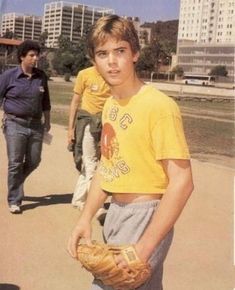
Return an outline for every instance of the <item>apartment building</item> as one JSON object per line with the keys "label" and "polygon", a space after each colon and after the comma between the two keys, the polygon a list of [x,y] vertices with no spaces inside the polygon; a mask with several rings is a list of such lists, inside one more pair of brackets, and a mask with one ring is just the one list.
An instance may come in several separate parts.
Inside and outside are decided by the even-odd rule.
{"label": "apartment building", "polygon": [[179,27],[178,38],[183,39],[195,40],[196,42],[207,43],[211,42],[215,43],[230,43],[235,41],[235,29],[234,24],[235,10],[235,0],[181,0],[180,5]]}
{"label": "apartment building", "polygon": [[212,43],[208,44],[202,43],[196,43],[192,41],[184,41],[179,43],[178,44],[178,64],[184,68],[184,72],[187,73],[204,74],[208,75],[213,67],[220,65],[221,66],[225,66],[228,72],[228,76],[233,79],[234,69],[234,59],[235,57],[234,44],[230,43],[231,44],[216,44],[216,45]]}
{"label": "apartment building", "polygon": [[66,38],[75,43],[79,42],[80,37],[83,36],[84,32],[94,23],[101,17],[106,15],[113,14],[114,10],[112,9],[101,7],[90,6],[83,4],[69,2],[59,1],[44,4],[43,30],[48,32],[48,38],[46,42],[47,47],[58,47],[58,38],[61,34]]}
{"label": "apartment building", "polygon": [[1,35],[4,35],[6,32],[8,30],[13,32],[14,39],[24,40],[28,39],[39,40],[42,30],[42,17],[29,15],[25,15],[16,13],[6,13],[2,15],[1,30]]}
{"label": "apartment building", "polygon": [[180,5],[179,28],[178,32],[177,61],[179,66],[183,67],[185,73],[191,73],[208,74],[213,67],[220,65],[225,65],[228,72],[228,80],[235,82],[234,81],[234,69],[235,47],[235,0],[181,0]]}

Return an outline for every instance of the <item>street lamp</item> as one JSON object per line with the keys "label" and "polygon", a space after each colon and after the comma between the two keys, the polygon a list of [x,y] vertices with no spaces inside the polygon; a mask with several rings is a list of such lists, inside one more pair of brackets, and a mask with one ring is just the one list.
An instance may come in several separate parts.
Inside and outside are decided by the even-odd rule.
{"label": "street lamp", "polygon": [[170,80],[170,76],[171,62],[171,56],[169,56],[166,58],[168,62],[168,83]]}
{"label": "street lamp", "polygon": [[153,71],[152,70],[151,75],[150,82],[154,81],[153,80],[153,75],[157,73]]}

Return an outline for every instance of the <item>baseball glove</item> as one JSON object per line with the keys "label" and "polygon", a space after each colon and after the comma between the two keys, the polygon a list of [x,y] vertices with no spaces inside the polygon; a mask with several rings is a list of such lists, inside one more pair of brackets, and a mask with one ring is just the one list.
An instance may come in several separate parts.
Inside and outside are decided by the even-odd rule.
{"label": "baseball glove", "polygon": [[[131,290],[136,288],[146,282],[151,275],[151,270],[150,265],[146,263],[141,261],[138,257],[134,248],[132,245],[124,246],[115,246],[93,242],[92,245],[82,244],[78,245],[77,250],[77,254],[79,262],[80,261],[84,268],[91,272],[96,279],[101,280],[103,284],[113,287],[115,289],[122,289]],[[117,266],[114,256],[120,254],[122,255],[126,261],[130,269],[122,268]]]}

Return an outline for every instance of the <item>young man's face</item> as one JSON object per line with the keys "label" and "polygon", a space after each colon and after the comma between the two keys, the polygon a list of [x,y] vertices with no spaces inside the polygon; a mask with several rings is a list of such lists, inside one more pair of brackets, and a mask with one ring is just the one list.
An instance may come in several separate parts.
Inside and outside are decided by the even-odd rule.
{"label": "young man's face", "polygon": [[95,57],[94,61],[97,69],[106,81],[111,87],[125,85],[123,84],[128,84],[128,81],[131,81],[134,75],[135,71],[134,62],[138,61],[139,53],[133,53],[131,49],[130,44],[126,41],[121,41],[123,40],[118,41],[110,36],[105,43],[101,45],[96,47],[95,52]]}
{"label": "young man's face", "polygon": [[26,67],[28,68],[32,68],[36,66],[39,56],[37,51],[31,50],[24,56],[21,56],[21,64]]}

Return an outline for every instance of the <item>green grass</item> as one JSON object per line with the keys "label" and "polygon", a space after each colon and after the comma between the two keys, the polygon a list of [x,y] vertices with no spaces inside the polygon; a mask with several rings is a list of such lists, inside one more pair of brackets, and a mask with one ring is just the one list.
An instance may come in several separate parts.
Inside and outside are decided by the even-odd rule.
{"label": "green grass", "polygon": [[[61,125],[66,126],[68,125],[69,109],[69,105],[71,101],[73,93],[73,89],[74,85],[72,82],[57,82],[49,81],[49,88],[51,100],[52,107],[51,116],[51,122],[57,124]],[[60,107],[57,106],[62,106]]]}
{"label": "green grass", "polygon": [[51,116],[51,122],[55,124],[66,126],[68,126],[69,115],[69,111],[67,110],[56,110],[52,109]]}
{"label": "green grass", "polygon": [[[49,87],[51,98],[52,104],[57,105],[68,105],[70,104],[73,93],[73,91],[74,83],[70,82],[56,82],[50,81],[49,83]],[[221,112],[233,113],[235,108],[233,102],[226,103],[210,102],[204,102],[188,100],[184,100],[182,101],[177,101],[178,105],[181,107],[192,108],[198,111],[207,109],[208,110],[213,110]]]}
{"label": "green grass", "polygon": [[205,119],[207,120],[202,119],[187,117],[183,117],[185,133],[190,149],[192,156],[199,153],[202,154],[214,154],[226,156],[231,157],[235,156],[235,150],[233,142],[234,128],[234,123],[220,122],[215,120]]}
{"label": "green grass", "polygon": [[[211,160],[212,156],[226,157],[230,159],[235,156],[234,137],[234,124],[230,122],[223,122],[211,119],[194,118],[189,116],[183,116],[183,119],[186,137],[188,142],[191,154],[193,158],[200,158],[207,161]],[[69,106],[73,93],[73,88],[74,84],[71,82],[52,82],[49,82],[49,84],[52,106],[51,118],[53,123],[68,126]],[[206,110],[210,113],[210,117],[218,117],[217,113],[234,114],[234,102],[228,103],[207,102],[189,101],[177,101],[180,107],[193,109],[195,113],[198,113],[203,116],[207,115]],[[215,162],[221,162],[214,158]],[[227,160],[222,164],[226,164]],[[229,167],[231,163],[228,162]]]}
{"label": "green grass", "polygon": [[73,93],[73,89],[74,85],[72,82],[57,82],[49,81],[49,88],[51,99],[52,105],[69,105],[71,101]]}
{"label": "green grass", "polygon": [[234,113],[234,108],[235,110],[234,103],[234,102],[211,102],[202,102],[194,100],[183,100],[181,101],[176,101],[179,106],[181,107],[192,108],[198,111],[198,112],[201,110],[206,110],[222,112],[229,113]]}

